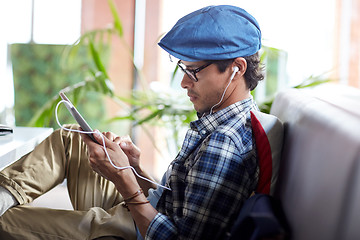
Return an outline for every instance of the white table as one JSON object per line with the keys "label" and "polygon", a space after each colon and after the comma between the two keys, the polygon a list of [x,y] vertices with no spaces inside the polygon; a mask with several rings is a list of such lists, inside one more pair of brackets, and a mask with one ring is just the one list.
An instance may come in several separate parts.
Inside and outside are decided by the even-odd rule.
{"label": "white table", "polygon": [[43,128],[21,127],[14,127],[13,133],[5,136],[0,136],[0,171],[4,168],[9,165],[34,149],[34,147],[42,141],[53,132],[53,128]]}

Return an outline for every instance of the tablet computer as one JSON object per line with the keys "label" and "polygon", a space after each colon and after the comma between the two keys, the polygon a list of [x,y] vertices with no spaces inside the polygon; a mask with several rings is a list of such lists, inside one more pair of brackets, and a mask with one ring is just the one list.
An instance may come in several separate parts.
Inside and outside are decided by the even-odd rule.
{"label": "tablet computer", "polygon": [[[65,101],[66,101],[65,105],[68,110],[80,126],[83,130],[84,131],[89,132],[93,132],[92,128],[90,126],[85,120],[75,107],[67,97],[64,92],[60,92],[59,94],[61,98]],[[97,142],[94,137],[93,134],[89,134],[89,135],[93,141],[97,143]]]}

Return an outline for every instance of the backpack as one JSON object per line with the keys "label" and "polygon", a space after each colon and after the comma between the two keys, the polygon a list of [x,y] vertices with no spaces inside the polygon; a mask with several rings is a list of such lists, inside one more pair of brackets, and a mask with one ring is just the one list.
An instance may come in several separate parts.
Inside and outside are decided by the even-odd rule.
{"label": "backpack", "polygon": [[266,194],[256,193],[248,199],[245,202],[228,236],[227,240],[258,240],[262,239],[271,240],[285,240],[290,239],[290,230],[280,203],[280,201],[271,196]]}

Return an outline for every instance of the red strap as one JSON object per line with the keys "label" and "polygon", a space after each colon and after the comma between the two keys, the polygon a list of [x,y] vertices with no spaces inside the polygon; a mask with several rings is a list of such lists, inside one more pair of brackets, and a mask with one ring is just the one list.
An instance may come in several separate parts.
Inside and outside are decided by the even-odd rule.
{"label": "red strap", "polygon": [[251,112],[251,122],[257,150],[258,157],[259,161],[259,167],[260,169],[258,185],[256,191],[256,192],[260,193],[269,194],[270,192],[271,181],[272,173],[272,157],[270,145],[266,134],[260,122],[253,112]]}

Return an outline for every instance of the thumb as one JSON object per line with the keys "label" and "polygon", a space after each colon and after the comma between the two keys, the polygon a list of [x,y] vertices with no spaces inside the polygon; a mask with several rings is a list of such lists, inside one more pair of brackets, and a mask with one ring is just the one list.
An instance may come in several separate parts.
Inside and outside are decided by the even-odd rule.
{"label": "thumb", "polygon": [[132,141],[129,136],[125,137],[124,138],[124,142],[123,140],[120,144],[120,146],[122,150],[127,152],[128,153],[132,156],[135,157],[139,157],[140,155],[140,150]]}
{"label": "thumb", "polygon": [[120,143],[121,148],[125,150],[130,150],[131,149],[133,144],[131,143],[133,142],[126,142],[124,141]]}
{"label": "thumb", "polygon": [[129,136],[124,136],[126,137],[122,137],[121,141],[120,146],[123,150],[129,152],[127,153],[135,154],[139,152],[139,151],[138,147],[134,144]]}
{"label": "thumb", "polygon": [[127,136],[123,136],[119,139],[121,140],[120,146],[121,144],[121,147],[123,147],[127,149],[130,149],[133,144],[132,143],[130,136],[126,135]]}

